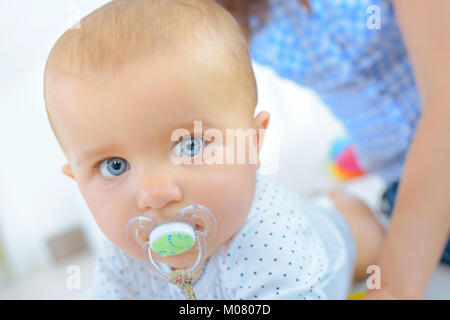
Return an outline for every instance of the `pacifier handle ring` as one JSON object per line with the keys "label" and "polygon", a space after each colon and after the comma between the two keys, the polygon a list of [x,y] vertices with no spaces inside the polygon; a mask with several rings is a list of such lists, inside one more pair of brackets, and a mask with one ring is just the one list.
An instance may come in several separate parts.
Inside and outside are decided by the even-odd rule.
{"label": "pacifier handle ring", "polygon": [[[168,277],[170,272],[164,270],[155,262],[153,258],[153,254],[157,254],[152,251],[149,241],[144,244],[144,256],[146,261],[149,262],[150,267],[158,274],[161,278],[168,279]],[[195,232],[196,238],[196,242],[198,242],[198,256],[196,261],[193,266],[189,268],[195,272],[197,268],[201,266],[206,257],[206,240],[204,236],[198,231]]]}
{"label": "pacifier handle ring", "polygon": [[[195,214],[195,211],[198,209],[207,213],[212,222],[211,224],[212,228],[209,233],[209,237],[214,237],[217,230],[217,221],[214,215],[211,211],[210,209],[205,206],[198,204],[193,204],[180,210],[175,219],[181,216],[187,212],[192,211],[194,212],[193,217],[198,218],[199,218],[205,222],[205,220],[203,216]],[[206,236],[203,231],[202,235]]]}
{"label": "pacifier handle ring", "polygon": [[[143,216],[138,216],[133,218],[128,222],[126,230],[126,237],[128,242],[130,242],[130,238],[129,231],[132,225],[136,223],[138,224],[137,228],[134,231],[134,240],[137,241],[141,247],[144,243],[139,236],[139,233],[148,229],[149,225],[155,224],[157,224],[155,220],[151,218]],[[146,222],[148,225],[144,225],[143,222]]]}

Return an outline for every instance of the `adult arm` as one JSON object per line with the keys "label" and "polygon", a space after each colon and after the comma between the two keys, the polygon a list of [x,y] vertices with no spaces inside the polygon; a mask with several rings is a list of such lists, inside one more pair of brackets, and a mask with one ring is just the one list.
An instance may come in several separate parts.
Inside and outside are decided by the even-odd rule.
{"label": "adult arm", "polygon": [[449,236],[450,224],[450,27],[450,1],[444,0],[425,1],[421,0],[394,0],[393,2],[399,24],[412,64],[421,99],[423,114],[409,150],[389,230],[384,241],[378,264],[381,271],[381,290],[370,290],[367,298],[379,298],[422,299],[434,270],[438,263]]}

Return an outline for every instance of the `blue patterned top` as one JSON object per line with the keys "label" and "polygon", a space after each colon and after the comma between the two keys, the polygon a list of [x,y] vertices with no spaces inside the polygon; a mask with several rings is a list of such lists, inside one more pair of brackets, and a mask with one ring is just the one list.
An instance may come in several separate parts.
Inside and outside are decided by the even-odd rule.
{"label": "blue patterned top", "polygon": [[[253,60],[258,63],[273,68],[280,76],[294,81],[300,85],[314,89],[330,109],[344,124],[355,142],[360,159],[365,169],[379,174],[389,183],[400,179],[407,150],[421,114],[419,96],[413,76],[413,70],[396,20],[391,2],[387,0],[310,0],[311,13],[296,0],[269,0],[270,12],[269,21],[261,31],[255,34],[250,45],[250,53]],[[373,4],[379,8],[381,28],[369,28],[367,22],[376,11],[371,11]],[[255,16],[249,22],[254,23]]]}

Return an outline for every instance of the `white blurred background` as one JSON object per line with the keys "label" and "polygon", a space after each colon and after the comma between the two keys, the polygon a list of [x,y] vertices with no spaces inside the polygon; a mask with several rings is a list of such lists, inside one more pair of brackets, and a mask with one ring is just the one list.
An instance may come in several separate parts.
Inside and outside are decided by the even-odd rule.
{"label": "white blurred background", "polygon": [[[43,70],[48,53],[59,36],[79,19],[108,1],[104,0],[42,0],[36,1],[14,0],[0,0],[1,41],[0,58],[0,106],[2,113],[0,123],[0,299],[78,299],[88,297],[95,257],[95,248],[100,233],[74,181],[62,174],[61,169],[65,159],[50,128],[45,111],[43,96]],[[326,170],[328,152],[332,143],[336,138],[346,136],[342,126],[328,111],[313,93],[286,80],[281,79],[270,70],[254,64],[259,90],[259,103],[257,109],[271,112],[271,120],[262,152],[263,167],[277,168],[276,175],[279,180],[306,196],[314,195],[337,184]],[[348,183],[344,187],[354,190],[370,205],[375,206],[384,186],[376,176],[368,176]],[[433,277],[426,298],[450,299],[450,268],[440,265]],[[68,269],[72,265],[79,266],[81,273],[81,287],[77,291],[67,287]],[[280,157],[272,158],[276,149]]]}

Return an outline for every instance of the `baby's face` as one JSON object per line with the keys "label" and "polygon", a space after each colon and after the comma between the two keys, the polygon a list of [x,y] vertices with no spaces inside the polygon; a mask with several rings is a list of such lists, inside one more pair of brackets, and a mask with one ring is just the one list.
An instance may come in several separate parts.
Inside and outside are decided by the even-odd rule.
{"label": "baby's face", "polygon": [[[263,139],[258,133],[268,125],[268,114],[263,112],[253,119],[250,108],[235,93],[226,80],[195,67],[178,62],[183,60],[173,58],[154,61],[135,63],[117,77],[101,82],[93,77],[85,80],[63,79],[49,84],[47,91],[47,100],[53,121],[69,163],[63,167],[63,172],[75,179],[85,200],[101,230],[110,241],[128,254],[142,259],[142,251],[126,241],[125,228],[130,219],[137,216],[145,216],[162,219],[174,216],[180,209],[192,204],[200,204],[206,206],[215,214],[218,225],[216,237],[208,243],[208,257],[239,230],[246,218],[252,205],[259,162],[249,163],[249,139],[245,143],[245,164],[229,163],[218,164],[194,163],[195,157],[202,157],[202,151],[213,145],[205,131],[210,128],[220,129],[224,138],[223,145],[217,144],[214,148],[226,148],[231,145],[226,140],[226,129],[255,129],[256,133],[250,139]],[[174,130],[181,128],[189,130],[190,134],[175,141],[171,138]],[[194,121],[202,121],[203,137],[194,137]],[[183,267],[183,263],[175,255],[166,261],[174,268]],[[192,159],[192,164],[175,162],[181,160]],[[238,146],[233,149],[238,153]]]}

